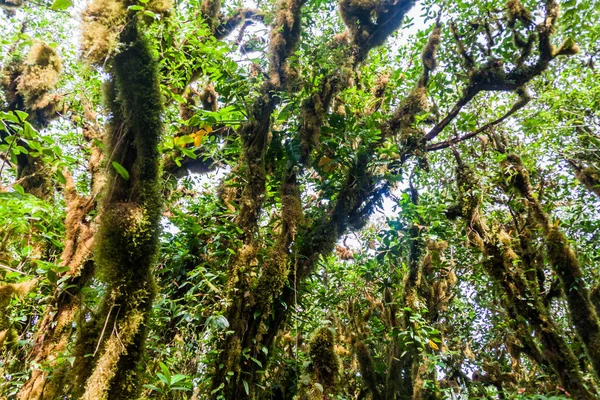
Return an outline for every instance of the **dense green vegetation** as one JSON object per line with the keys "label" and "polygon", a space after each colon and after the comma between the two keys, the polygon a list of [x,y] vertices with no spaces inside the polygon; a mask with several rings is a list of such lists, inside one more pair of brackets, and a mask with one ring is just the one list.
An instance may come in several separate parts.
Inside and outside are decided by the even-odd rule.
{"label": "dense green vegetation", "polygon": [[597,64],[600,51],[600,4],[592,0],[424,1],[398,0],[273,0],[249,2],[142,0],[38,1],[0,0],[0,395],[0,399],[298,399],[597,399],[600,393],[600,82]]}

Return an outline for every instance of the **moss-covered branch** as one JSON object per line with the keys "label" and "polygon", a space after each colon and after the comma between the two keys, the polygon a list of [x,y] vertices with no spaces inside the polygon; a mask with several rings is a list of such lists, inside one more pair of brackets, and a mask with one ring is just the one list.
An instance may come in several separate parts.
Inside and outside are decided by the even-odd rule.
{"label": "moss-covered branch", "polygon": [[590,360],[597,375],[600,376],[600,321],[595,308],[590,298],[590,292],[584,279],[580,264],[567,238],[557,225],[551,222],[550,218],[543,208],[539,200],[534,194],[528,171],[519,155],[512,153],[508,153],[503,166],[513,187],[528,201],[531,212],[543,232],[549,261],[560,279],[566,296],[571,319],[587,351]]}
{"label": "moss-covered branch", "polygon": [[526,320],[535,331],[535,335],[542,345],[543,357],[556,375],[561,383],[570,393],[578,398],[591,399],[595,397],[594,393],[588,388],[583,379],[577,358],[565,339],[564,334],[555,322],[545,306],[543,297],[536,295],[532,287],[532,283],[527,280],[523,271],[518,267],[521,262],[519,255],[513,249],[513,241],[509,234],[500,226],[493,229],[488,228],[479,211],[480,201],[475,189],[479,185],[472,170],[462,162],[455,151],[459,165],[457,169],[457,181],[460,198],[462,214],[467,222],[467,228],[469,239],[472,245],[480,249],[484,255],[483,266],[486,271],[502,291],[506,297],[505,307],[517,316]]}

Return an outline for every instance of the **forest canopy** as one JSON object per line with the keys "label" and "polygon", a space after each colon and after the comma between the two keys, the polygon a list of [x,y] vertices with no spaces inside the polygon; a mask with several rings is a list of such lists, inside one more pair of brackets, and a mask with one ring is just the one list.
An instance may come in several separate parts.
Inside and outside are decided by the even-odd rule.
{"label": "forest canopy", "polygon": [[596,399],[600,397],[600,26],[600,4],[594,0],[454,0],[229,0],[0,0],[0,399],[37,400],[72,399],[239,399],[276,400]]}

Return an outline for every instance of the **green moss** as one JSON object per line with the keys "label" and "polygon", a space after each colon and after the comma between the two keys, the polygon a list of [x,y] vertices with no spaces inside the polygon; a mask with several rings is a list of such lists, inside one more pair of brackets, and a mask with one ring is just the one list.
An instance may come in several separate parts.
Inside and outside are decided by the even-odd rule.
{"label": "green moss", "polygon": [[510,24],[514,25],[514,23],[518,20],[523,22],[523,24],[528,25],[531,23],[532,19],[531,13],[523,6],[519,0],[508,0],[506,3],[507,14],[509,19]]}
{"label": "green moss", "polygon": [[372,357],[368,348],[362,341],[357,341],[355,345],[357,359],[361,375],[366,387],[370,390],[372,394],[374,399],[380,398],[380,394],[378,389],[377,378]]}
{"label": "green moss", "polygon": [[595,370],[597,376],[600,376],[600,321],[595,307],[590,298],[590,294],[583,279],[583,275],[576,256],[570,246],[566,237],[558,228],[553,226],[549,230],[546,237],[547,243],[548,257],[562,282],[564,291],[566,295],[571,318],[582,341]]}
{"label": "green moss", "polygon": [[441,26],[437,25],[434,29],[430,35],[427,43],[423,51],[422,56],[422,61],[424,66],[427,71],[432,71],[436,68],[437,64],[436,56],[437,50],[441,41]]}
{"label": "green moss", "polygon": [[311,369],[313,374],[313,380],[321,384],[327,392],[334,392],[338,383],[340,368],[340,363],[334,348],[335,344],[335,333],[331,328],[325,327],[321,327],[314,332],[310,342],[310,346],[309,353],[312,363]]}
{"label": "green moss", "polygon": [[[133,399],[139,394],[139,363],[143,353],[148,319],[156,289],[151,272],[159,248],[158,237],[160,228],[161,202],[159,191],[160,161],[158,147],[162,129],[160,117],[162,111],[156,63],[146,40],[138,30],[137,22],[133,21],[121,32],[120,39],[126,49],[114,57],[111,67],[113,82],[108,85],[106,102],[111,112],[112,119],[106,136],[108,153],[129,172],[129,179],[125,179],[110,168],[102,205],[101,223],[96,239],[95,259],[100,277],[107,285],[106,294],[97,313],[79,332],[76,346],[77,368],[67,375],[86,388],[81,394],[82,399]],[[113,326],[116,328],[105,333],[104,326]]]}
{"label": "green moss", "polygon": [[275,296],[279,295],[287,279],[289,270],[289,255],[281,249],[277,249],[269,254],[264,261],[264,263],[258,283],[253,291],[257,297],[256,301],[259,308],[263,313],[270,304]]}
{"label": "green moss", "polygon": [[88,5],[82,16],[83,22],[81,44],[81,49],[83,54],[83,58],[92,64],[100,66],[104,66],[114,54],[119,43],[119,35],[126,21],[127,11],[127,3],[119,0],[95,0]]}
{"label": "green moss", "polygon": [[585,168],[575,167],[575,175],[578,180],[589,190],[596,194],[596,195],[600,196],[600,172],[596,168],[588,167]]}

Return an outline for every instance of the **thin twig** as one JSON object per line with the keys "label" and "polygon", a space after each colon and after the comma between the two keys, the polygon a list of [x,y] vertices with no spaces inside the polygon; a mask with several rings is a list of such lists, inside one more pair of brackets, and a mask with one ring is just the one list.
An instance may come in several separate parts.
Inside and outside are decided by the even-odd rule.
{"label": "thin twig", "polygon": [[2,264],[0,264],[0,268],[2,268],[12,272],[18,273],[22,275],[27,275],[27,274],[23,272],[16,269],[14,269],[6,265]]}
{"label": "thin twig", "polygon": [[458,138],[452,138],[445,141],[433,144],[427,147],[426,151],[434,151],[442,149],[449,147],[453,144],[456,144],[464,141],[476,136],[492,127],[497,125],[505,120],[511,116],[516,112],[527,104],[529,100],[528,98],[524,99],[525,100],[520,100],[516,103],[513,106],[506,114],[499,118],[484,125],[476,130]]}

